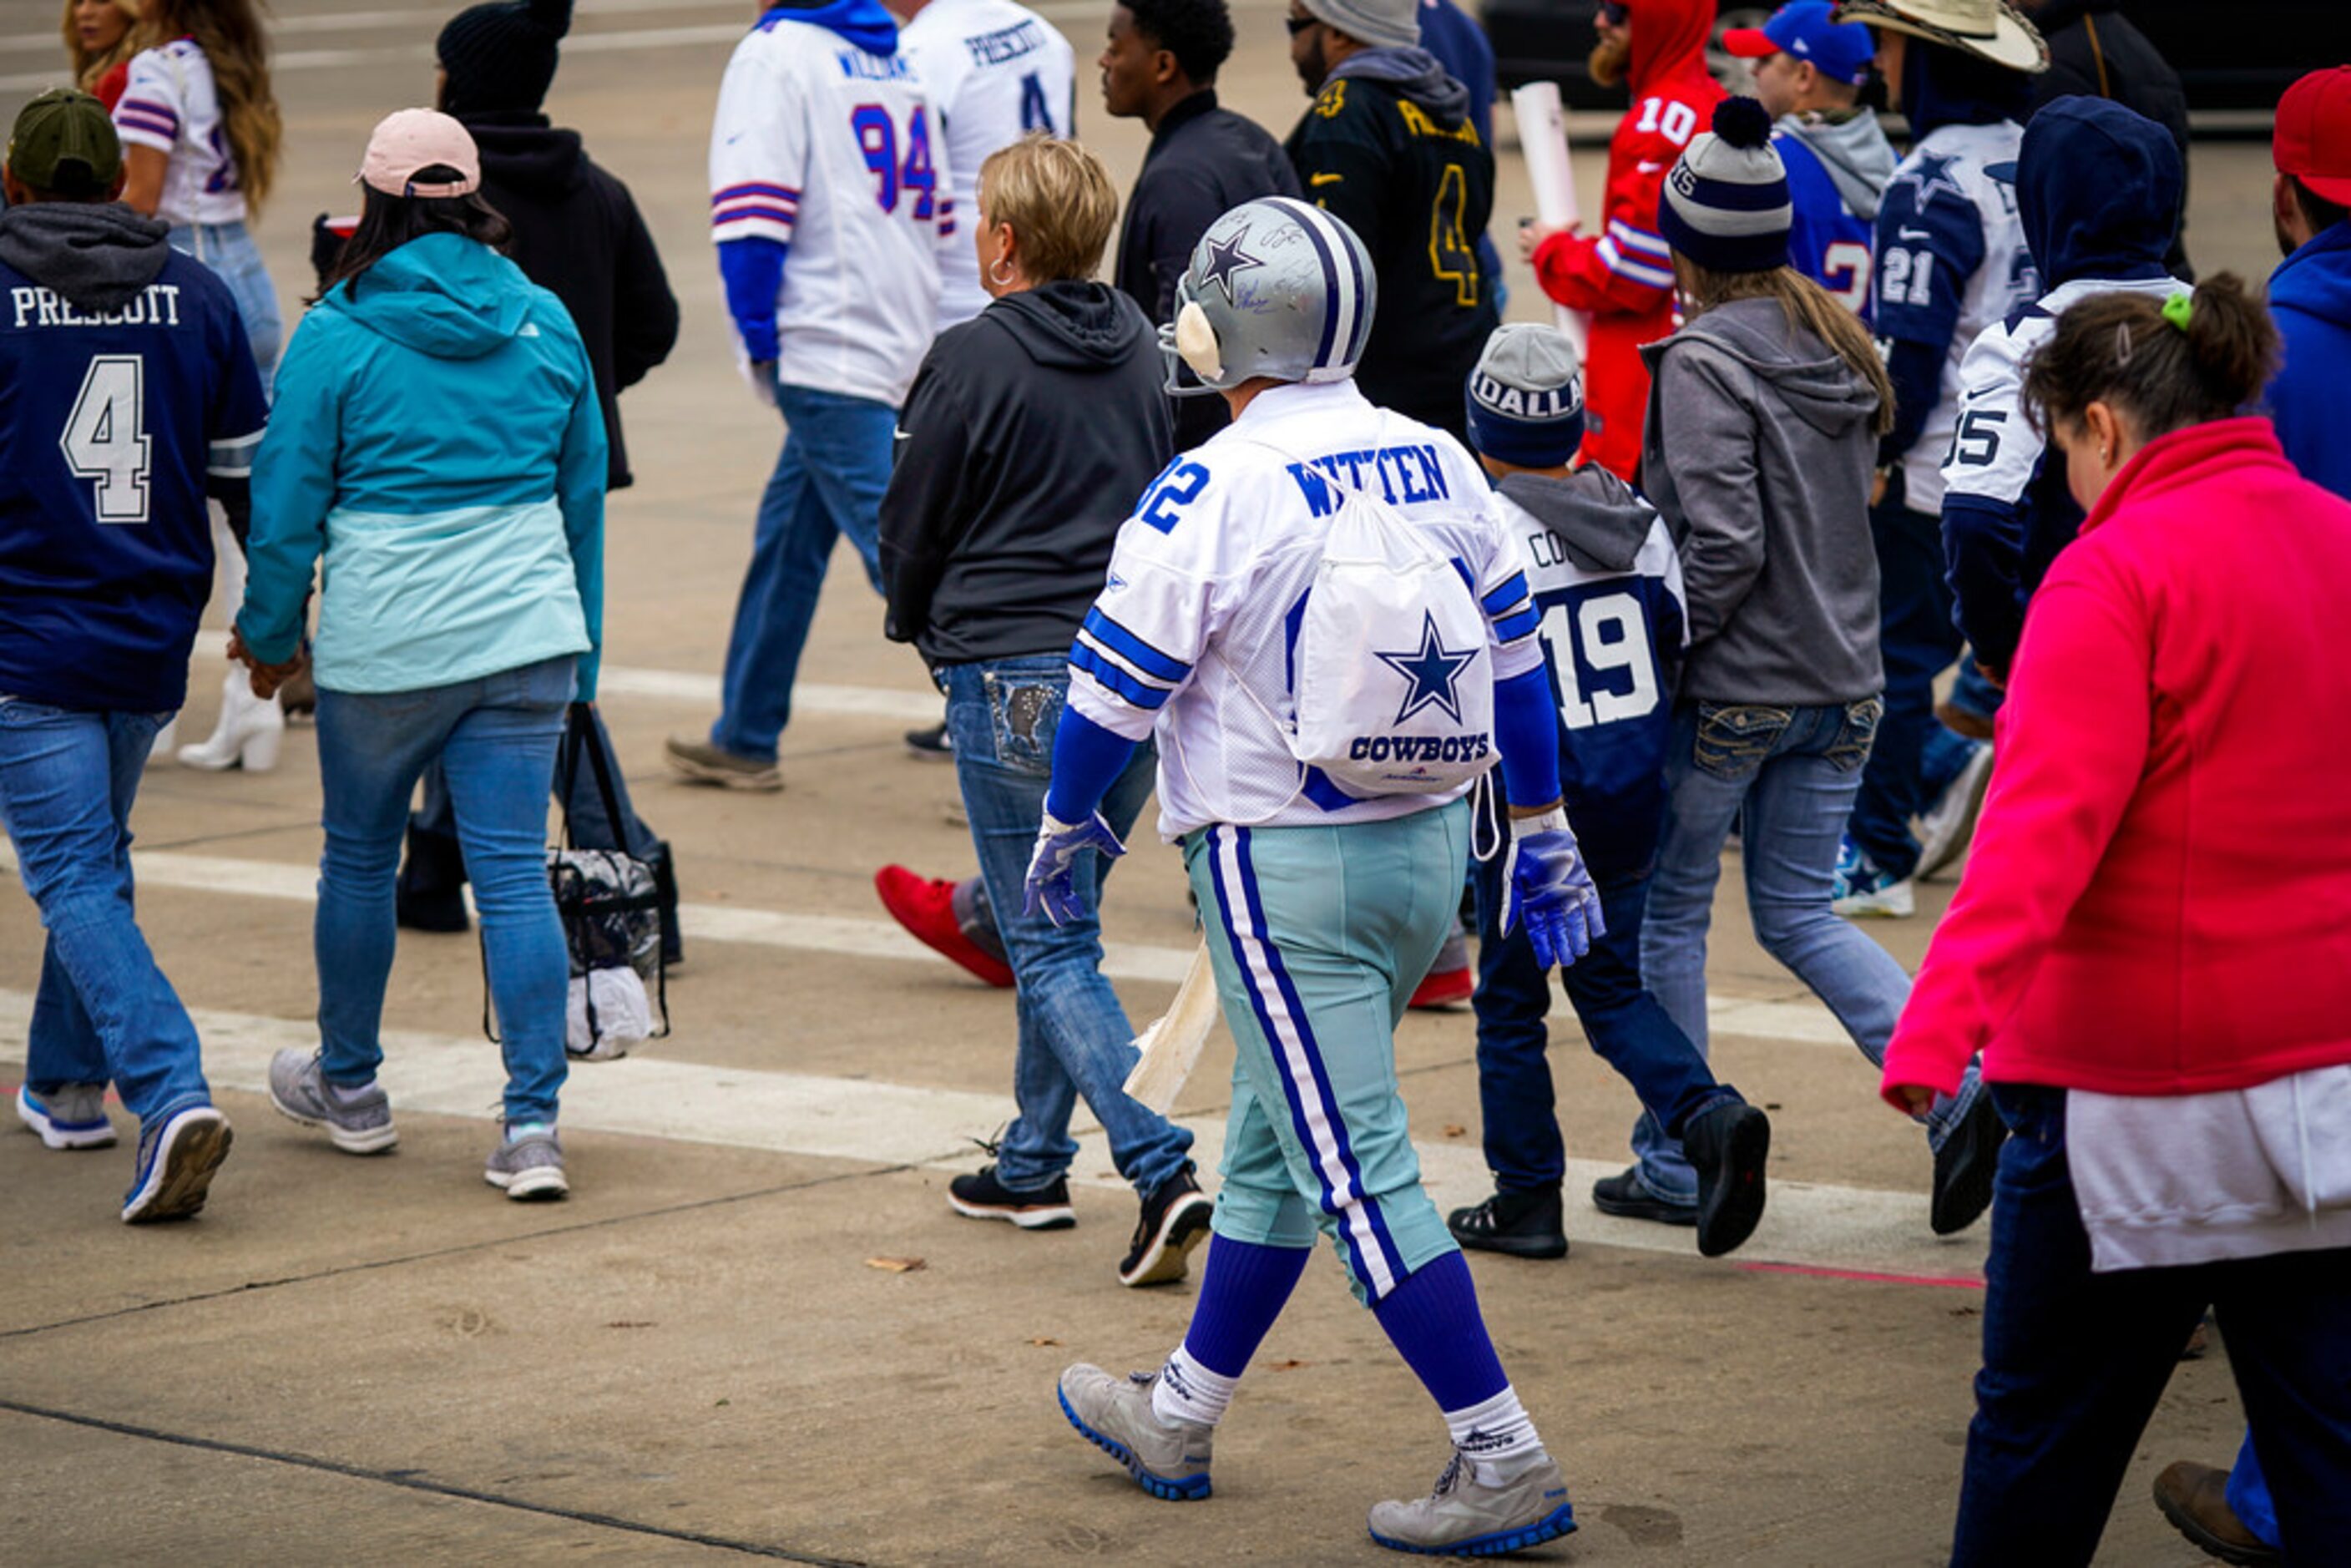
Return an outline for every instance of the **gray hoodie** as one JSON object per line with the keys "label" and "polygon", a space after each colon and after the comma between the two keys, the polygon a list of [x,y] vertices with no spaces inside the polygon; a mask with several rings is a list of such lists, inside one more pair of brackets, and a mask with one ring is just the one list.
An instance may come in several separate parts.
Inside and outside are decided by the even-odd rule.
{"label": "gray hoodie", "polygon": [[0,214],[0,260],[85,311],[108,311],[120,308],[157,278],[170,256],[167,225],[120,204],[51,201],[12,207]]}
{"label": "gray hoodie", "polygon": [[1820,706],[1857,701],[1883,689],[1878,638],[1878,573],[1868,516],[1878,399],[1867,382],[1817,337],[1794,328],[1775,298],[1735,300],[1698,316],[1672,336],[1640,350],[1653,373],[1641,476],[1642,487],[1667,519],[1680,549],[1692,641],[1681,686],[1684,699],[1708,703]]}
{"label": "gray hoodie", "polygon": [[1858,218],[1874,222],[1885,190],[1898,162],[1874,110],[1865,108],[1833,120],[1817,114],[1796,113],[1782,117],[1778,128],[1799,139],[1817,156],[1845,206]]}

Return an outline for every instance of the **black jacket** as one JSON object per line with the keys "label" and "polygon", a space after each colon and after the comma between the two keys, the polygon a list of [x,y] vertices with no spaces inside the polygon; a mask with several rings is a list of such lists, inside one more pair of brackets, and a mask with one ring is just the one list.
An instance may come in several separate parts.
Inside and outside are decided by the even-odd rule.
{"label": "black jacket", "polygon": [[[1261,196],[1299,196],[1300,185],[1282,148],[1268,132],[1243,116],[1219,107],[1214,89],[1203,89],[1168,110],[1156,130],[1129,199],[1117,249],[1115,282],[1159,326],[1173,321],[1175,289],[1199,240],[1213,221],[1235,206]],[[1227,406],[1219,396],[1196,396],[1176,400],[1174,413],[1177,450],[1194,448],[1229,423]]]}
{"label": "black jacket", "polygon": [[1285,145],[1307,197],[1352,226],[1370,254],[1378,282],[1371,336],[1354,379],[1374,403],[1466,438],[1465,384],[1499,319],[1476,239],[1487,230],[1494,195],[1495,161],[1468,116],[1468,94],[1434,57],[1419,50],[1382,48],[1353,55],[1336,68]]}
{"label": "black jacket", "polygon": [[1118,527],[1174,454],[1156,332],[1133,300],[1100,282],[1061,281],[995,300],[977,318],[943,331],[925,358],[901,413],[893,473],[880,509],[880,549],[891,640],[914,643],[930,665],[1066,651],[1102,585]]}
{"label": "black jacket", "polygon": [[476,141],[483,168],[483,195],[515,225],[512,257],[529,279],[554,293],[569,309],[586,346],[597,386],[610,447],[610,488],[618,489],[632,482],[617,410],[617,394],[665,360],[679,336],[679,311],[653,239],[625,184],[587,157],[578,132],[550,128],[543,116],[506,113],[459,114]]}
{"label": "black jacket", "polygon": [[[2178,73],[2132,22],[2117,9],[2121,0],[2049,0],[2032,17],[2051,47],[2051,69],[2032,79],[2035,110],[2062,96],[2077,95],[2113,99],[2164,127],[2178,148],[2184,172],[2189,164],[2190,133],[2184,89]],[[2180,228],[2171,239],[2165,267],[2175,276],[2191,281],[2194,275],[2183,247],[2187,187],[2183,182]]]}

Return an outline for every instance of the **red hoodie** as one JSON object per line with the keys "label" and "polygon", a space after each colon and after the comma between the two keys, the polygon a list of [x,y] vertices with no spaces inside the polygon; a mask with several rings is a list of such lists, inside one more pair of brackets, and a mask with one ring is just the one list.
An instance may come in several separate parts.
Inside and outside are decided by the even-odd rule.
{"label": "red hoodie", "polygon": [[1584,376],[1587,433],[1582,454],[1631,483],[1639,462],[1650,375],[1637,350],[1674,330],[1674,296],[1669,246],[1657,232],[1656,216],[1665,176],[1695,133],[1710,128],[1713,108],[1727,96],[1707,71],[1704,50],[1716,19],[1716,0],[1626,0],[1632,49],[1627,76],[1633,102],[1612,139],[1601,225],[1589,231],[1552,236],[1532,256],[1539,285],[1552,300],[1593,315]]}
{"label": "red hoodie", "polygon": [[1998,733],[1999,761],[1960,888],[1931,946],[1886,1059],[1883,1084],[1956,1090],[1969,1058],[1980,1049],[1985,1078],[2132,1095],[2176,1095],[2249,1087],[2283,1075],[2351,1061],[2351,664],[2342,651],[2351,619],[2351,505],[2297,476],[2265,419],[2246,416],[2190,427],[2152,442],[2117,476],[2032,600]]}

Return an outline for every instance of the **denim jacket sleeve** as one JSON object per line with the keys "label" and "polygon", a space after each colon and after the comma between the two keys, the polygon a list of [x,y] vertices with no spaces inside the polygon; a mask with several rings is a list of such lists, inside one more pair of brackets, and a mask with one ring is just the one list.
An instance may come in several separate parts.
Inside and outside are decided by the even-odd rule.
{"label": "denim jacket sleeve", "polygon": [[235,626],[248,651],[264,663],[281,664],[292,658],[300,646],[305,610],[318,560],[325,547],[325,524],[336,496],[345,349],[339,316],[318,308],[298,326],[277,372],[269,422],[254,463],[247,584]]}

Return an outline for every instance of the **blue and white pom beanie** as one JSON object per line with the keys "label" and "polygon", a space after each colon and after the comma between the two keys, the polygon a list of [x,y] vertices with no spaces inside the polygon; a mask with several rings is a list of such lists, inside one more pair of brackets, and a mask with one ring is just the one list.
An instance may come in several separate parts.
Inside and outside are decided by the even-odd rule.
{"label": "blue and white pom beanie", "polygon": [[1553,327],[1531,323],[1516,323],[1499,327],[1490,337],[1467,383],[1467,414],[1471,444],[1479,454],[1522,468],[1549,468],[1567,465],[1581,445],[1585,430],[1577,355],[1568,338]]}
{"label": "blue and white pom beanie", "polygon": [[1766,271],[1788,264],[1792,210],[1784,164],[1771,142],[1772,126],[1769,113],[1752,98],[1731,98],[1715,108],[1711,131],[1696,137],[1667,175],[1660,199],[1657,228],[1674,250],[1710,271],[1730,273]]}

